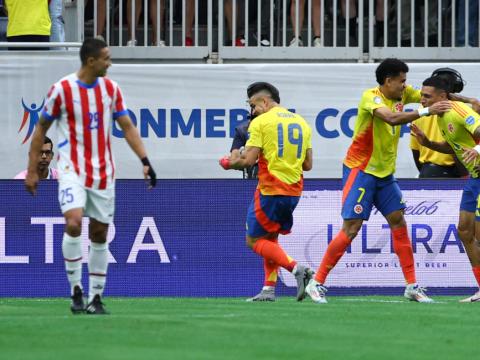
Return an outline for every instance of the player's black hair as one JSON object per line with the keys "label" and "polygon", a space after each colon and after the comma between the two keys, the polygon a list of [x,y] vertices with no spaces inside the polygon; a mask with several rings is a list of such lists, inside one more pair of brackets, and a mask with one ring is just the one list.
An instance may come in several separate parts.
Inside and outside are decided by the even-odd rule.
{"label": "player's black hair", "polygon": [[49,137],[45,136],[44,139],[44,144],[51,144],[51,147],[53,151],[53,143],[51,139]]}
{"label": "player's black hair", "polygon": [[436,89],[444,91],[448,94],[450,89],[450,84],[443,78],[439,76],[434,76],[428,78],[423,81],[422,85],[424,86],[428,86],[433,87]]}
{"label": "player's black hair", "polygon": [[247,89],[247,94],[248,98],[250,98],[257,93],[261,91],[265,91],[269,93],[271,97],[276,103],[280,103],[280,99],[279,92],[277,88],[271,84],[267,82],[257,82],[250,84]]}
{"label": "player's black hair", "polygon": [[391,77],[395,77],[400,75],[400,73],[407,73],[409,70],[408,65],[404,62],[398,59],[394,58],[387,58],[380,63],[376,69],[376,79],[379,85],[384,85],[386,78]]}
{"label": "player's black hair", "polygon": [[80,57],[82,64],[82,65],[86,65],[88,58],[91,57],[98,58],[100,54],[100,52],[103,48],[107,47],[107,44],[103,40],[95,38],[87,38],[83,43],[80,49]]}
{"label": "player's black hair", "polygon": [[448,83],[450,87],[449,92],[454,93],[458,93],[462,91],[464,87],[465,83],[460,73],[456,70],[451,68],[446,67],[444,68],[439,68],[433,71],[431,77],[435,77],[437,76],[443,79]]}

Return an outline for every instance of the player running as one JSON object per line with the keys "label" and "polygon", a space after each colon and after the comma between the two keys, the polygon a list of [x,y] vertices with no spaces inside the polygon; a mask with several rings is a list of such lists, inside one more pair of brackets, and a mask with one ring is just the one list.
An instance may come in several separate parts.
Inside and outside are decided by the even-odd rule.
{"label": "player running", "polygon": [[249,103],[256,118],[250,125],[248,130],[249,136],[245,149],[240,158],[233,158],[226,156],[219,161],[225,169],[242,169],[255,164],[258,158],[258,170],[259,183],[252,202],[248,211],[246,224],[247,230],[246,239],[247,245],[256,253],[264,258],[271,266],[272,270],[279,266],[283,267],[295,276],[297,283],[297,300],[302,301],[305,296],[305,286],[312,277],[313,272],[287,255],[278,243],[278,234],[289,234],[293,223],[293,212],[299,201],[303,188],[303,171],[309,171],[312,167],[311,129],[302,117],[287,110],[279,105],[279,92],[273,85],[263,82],[258,82],[250,85],[247,91],[249,95]]}

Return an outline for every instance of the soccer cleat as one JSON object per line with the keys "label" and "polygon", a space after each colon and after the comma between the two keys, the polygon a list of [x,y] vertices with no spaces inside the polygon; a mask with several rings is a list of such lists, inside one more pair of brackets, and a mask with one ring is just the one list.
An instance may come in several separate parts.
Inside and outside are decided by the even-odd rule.
{"label": "soccer cleat", "polygon": [[194,42],[192,38],[187,36],[186,38],[185,36],[185,45],[186,47],[190,47],[194,46]]}
{"label": "soccer cleat", "polygon": [[404,293],[404,297],[412,301],[414,301],[424,303],[430,303],[435,302],[425,294],[426,288],[421,287],[416,284],[410,284],[408,285],[407,285]]}
{"label": "soccer cleat", "polygon": [[322,46],[321,42],[321,38],[319,37],[315,37],[313,41],[313,47],[320,47]]}
{"label": "soccer cleat", "polygon": [[71,297],[71,305],[70,307],[73,314],[77,314],[85,312],[85,306],[83,298],[83,293],[81,288],[78,285],[74,287],[73,295]]}
{"label": "soccer cleat", "polygon": [[265,301],[269,301],[271,302],[275,301],[275,288],[267,290],[266,289],[262,289],[260,293],[259,293],[253,297],[247,299],[246,301],[249,302]]}
{"label": "soccer cleat", "polygon": [[314,302],[319,304],[326,303],[327,303],[326,295],[327,289],[327,288],[313,279],[311,279],[308,284],[305,290],[306,294],[308,294],[312,300]]}
{"label": "soccer cleat", "polygon": [[295,278],[297,282],[297,293],[296,297],[297,301],[301,301],[305,298],[306,294],[305,292],[305,288],[314,274],[314,272],[310,269],[309,268],[302,265],[297,265],[297,271],[295,275]]}
{"label": "soccer cleat", "polygon": [[475,302],[479,302],[480,300],[480,290],[473,295],[467,298],[460,300],[459,301],[459,302],[464,303]]}
{"label": "soccer cleat", "polygon": [[104,305],[101,300],[100,295],[96,294],[98,295],[95,295],[92,301],[87,305],[86,312],[87,314],[96,315],[104,315],[109,314],[104,307]]}

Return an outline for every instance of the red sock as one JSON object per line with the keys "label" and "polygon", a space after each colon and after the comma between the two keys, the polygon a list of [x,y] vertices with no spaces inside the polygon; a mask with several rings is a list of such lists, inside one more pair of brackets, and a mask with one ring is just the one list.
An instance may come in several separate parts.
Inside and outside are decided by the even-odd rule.
{"label": "red sock", "polygon": [[[278,268],[279,268],[278,264],[277,264],[270,260],[264,259],[264,269],[265,277],[264,286],[270,286],[275,287],[276,285],[278,274]],[[278,244],[278,239],[276,239],[271,241],[275,242],[274,243]]]}
{"label": "red sock", "polygon": [[478,285],[480,288],[480,266],[473,266],[472,269],[474,275],[476,279]]}
{"label": "red sock", "polygon": [[416,283],[416,278],[415,273],[413,253],[411,242],[408,235],[407,227],[405,225],[404,227],[398,228],[392,230],[393,243],[393,247],[395,252],[399,259],[403,274],[407,284],[411,284]]}
{"label": "red sock", "polygon": [[315,276],[315,280],[320,283],[324,284],[328,274],[338,262],[345,252],[347,248],[351,243],[351,241],[343,230],[341,230],[330,243],[327,248],[326,252],[318,269]]}
{"label": "red sock", "polygon": [[290,272],[292,272],[297,262],[290,257],[289,257],[279,245],[273,241],[264,239],[260,239],[255,242],[253,248],[254,252],[265,258],[265,259],[273,262],[284,268]]}

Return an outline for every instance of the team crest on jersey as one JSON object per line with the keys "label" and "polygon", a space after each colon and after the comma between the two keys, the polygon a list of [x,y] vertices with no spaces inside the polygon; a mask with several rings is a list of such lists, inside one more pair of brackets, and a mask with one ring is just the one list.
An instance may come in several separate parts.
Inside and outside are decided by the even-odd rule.
{"label": "team crest on jersey", "polygon": [[358,204],[354,206],[354,212],[357,214],[361,214],[363,212],[363,208],[362,205]]}
{"label": "team crest on jersey", "polygon": [[380,104],[382,101],[381,97],[377,96],[375,96],[373,100],[375,102],[373,103]]}
{"label": "team crest on jersey", "polygon": [[396,112],[402,112],[404,107],[403,103],[396,103],[394,107],[395,107]]}
{"label": "team crest on jersey", "polygon": [[467,125],[473,125],[475,121],[475,120],[474,116],[471,116],[467,117],[465,121]]}
{"label": "team crest on jersey", "polygon": [[33,103],[29,106],[26,105],[23,98],[21,102],[24,110],[23,118],[18,132],[21,132],[25,126],[28,119],[29,121],[28,130],[22,142],[22,144],[28,141],[34,130],[35,126],[39,119],[39,114],[43,108],[45,102],[44,98],[40,106],[35,103]]}
{"label": "team crest on jersey", "polygon": [[454,127],[452,123],[449,123],[447,127],[448,127],[448,131],[451,133],[455,132],[454,131]]}

